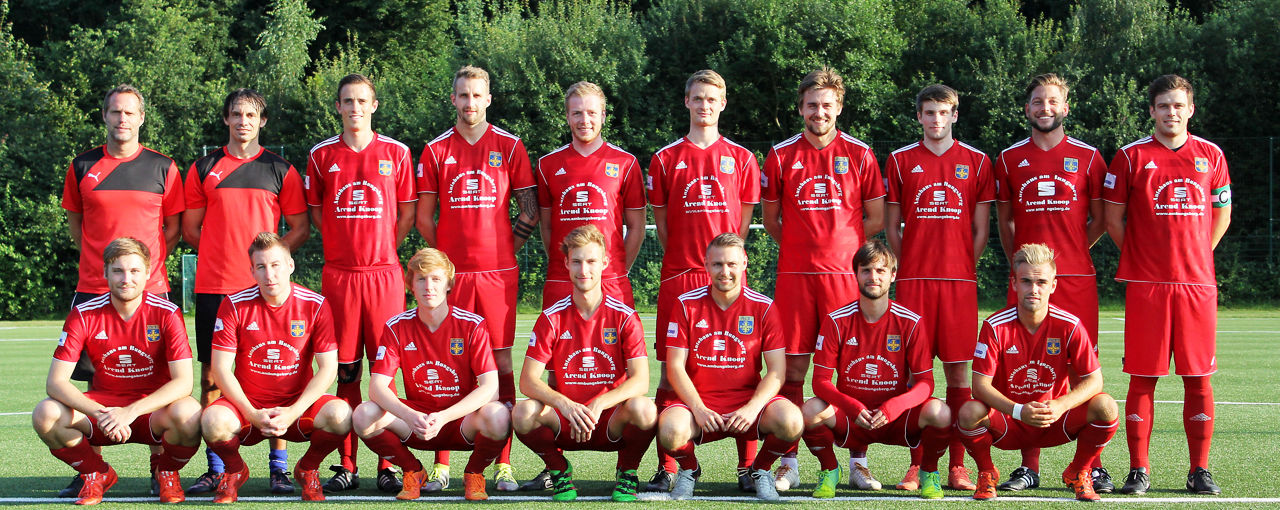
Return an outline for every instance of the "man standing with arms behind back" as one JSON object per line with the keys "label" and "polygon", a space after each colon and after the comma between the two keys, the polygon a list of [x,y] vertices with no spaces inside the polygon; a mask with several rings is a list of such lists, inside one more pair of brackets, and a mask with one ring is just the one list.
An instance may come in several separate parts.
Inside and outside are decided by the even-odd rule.
{"label": "man standing with arms behind back", "polygon": [[[340,80],[335,107],[343,125],[343,132],[312,147],[304,186],[312,220],[320,229],[324,247],[325,264],[322,274],[322,292],[332,303],[338,348],[338,396],[354,408],[361,403],[360,384],[364,351],[375,349],[385,320],[404,310],[405,292],[396,249],[414,225],[416,195],[408,146],[372,130],[371,120],[379,105],[371,79],[355,73]],[[349,432],[341,449],[341,465],[329,468],[336,473],[323,487],[327,493],[359,488],[355,458],[357,437]],[[398,492],[401,487],[385,458],[379,461],[378,488],[385,492]]]}
{"label": "man standing with arms behind back", "polygon": [[[539,219],[537,192],[527,153],[521,139],[487,122],[486,111],[492,101],[488,72],[477,67],[463,66],[454,76],[451,101],[457,112],[455,126],[425,146],[419,160],[417,225],[428,245],[441,249],[457,266],[449,296],[454,305],[485,317],[497,370],[498,400],[510,409],[514,405],[515,391],[511,357],[519,286],[518,269],[515,254],[532,233]],[[511,440],[509,436],[500,454],[494,477],[498,491],[513,491],[517,489],[510,458]],[[424,490],[438,490],[448,486],[448,451],[439,451]],[[521,210],[513,229],[507,206],[514,196]]]}
{"label": "man standing with arms behind back", "polygon": [[1126,433],[1131,468],[1120,494],[1143,494],[1149,489],[1151,469],[1148,453],[1153,417],[1153,396],[1158,377],[1168,375],[1171,355],[1184,382],[1183,422],[1191,460],[1185,488],[1200,495],[1221,493],[1207,468],[1214,421],[1214,403],[1210,377],[1216,370],[1217,292],[1213,252],[1229,225],[1232,205],[1229,172],[1220,147],[1186,131],[1195,110],[1193,86],[1179,75],[1164,75],[1151,82],[1148,93],[1150,115],[1155,122],[1155,133],[1122,148],[1113,159],[1103,184],[1107,231],[1121,251],[1116,280],[1126,282],[1124,372],[1131,376],[1125,404]]}

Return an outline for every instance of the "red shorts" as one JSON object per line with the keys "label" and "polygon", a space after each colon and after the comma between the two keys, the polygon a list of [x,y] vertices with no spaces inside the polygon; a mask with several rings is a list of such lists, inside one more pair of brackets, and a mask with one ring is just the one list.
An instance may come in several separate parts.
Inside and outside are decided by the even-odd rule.
{"label": "red shorts", "polygon": [[[339,400],[335,395],[323,394],[288,429],[285,434],[277,437],[292,442],[308,442],[314,430],[314,422],[321,409],[330,401]],[[248,446],[256,444],[268,438],[261,433],[260,429],[253,427],[236,406],[224,396],[209,405],[227,407],[237,417],[239,424],[239,430],[237,436],[242,446]]]}
{"label": "red shorts", "polygon": [[[1052,304],[1079,318],[1089,335],[1091,343],[1096,347],[1098,343],[1099,318],[1099,311],[1097,281],[1095,276],[1061,276],[1057,277],[1057,288],[1051,297]],[[1009,282],[1009,288],[1007,294],[1007,305],[1012,306],[1017,303],[1016,291],[1013,286],[1015,277],[1011,276]]]}
{"label": "red shorts", "polygon": [[856,275],[833,273],[829,274],[779,273],[776,278],[774,303],[777,308],[781,330],[787,333],[786,355],[813,355],[819,329],[824,316],[858,299],[859,293]]}
{"label": "red shorts", "polygon": [[350,363],[360,361],[367,354],[371,359],[387,319],[405,310],[405,290],[402,275],[398,266],[360,271],[339,270],[326,267],[322,269],[322,293],[330,302],[333,314],[334,330],[338,345],[338,363]]}
{"label": "red shorts", "polygon": [[[601,283],[603,293],[621,300],[630,307],[634,308],[634,302],[631,282],[626,275],[611,278],[605,277]],[[571,282],[566,280],[545,280],[543,288],[542,300],[543,310],[563,298],[572,294],[574,288]]]}
{"label": "red shorts", "polygon": [[480,315],[486,321],[494,350],[511,348],[514,340],[514,330],[516,318],[516,306],[519,287],[519,277],[517,267],[506,270],[469,273],[456,273],[449,299],[451,304]]}
{"label": "red shorts", "polygon": [[[161,445],[161,438],[155,435],[149,421],[153,413],[149,413],[138,417],[130,425],[130,437],[125,443],[130,443],[152,445]],[[123,395],[97,391],[86,391],[85,396],[106,407],[121,407],[132,403],[146,396],[144,395]],[[100,431],[97,421],[93,415],[86,416],[92,425],[88,439],[92,446],[106,446],[118,444],[124,444],[113,441]]]}
{"label": "red shorts", "polygon": [[919,418],[925,404],[921,404],[903,413],[894,420],[882,427],[872,430],[865,429],[855,424],[856,416],[850,416],[836,407],[836,424],[833,431],[837,441],[835,445],[844,448],[849,448],[855,446],[861,447],[874,443],[911,447],[912,448],[919,446],[923,429],[919,425]]}
{"label": "red shorts", "polygon": [[896,301],[921,316],[920,325],[924,326],[923,331],[932,342],[937,357],[944,363],[972,362],[978,334],[977,282],[960,280],[913,279],[897,281]]}
{"label": "red shorts", "polygon": [[[411,433],[407,438],[401,438],[402,443],[409,448],[428,451],[469,451],[474,450],[474,443],[466,438],[462,430],[463,416],[444,425],[435,437],[429,440],[424,440]],[[419,402],[407,400],[402,398],[401,402],[419,412],[428,413],[438,411],[438,409],[431,409]]]}
{"label": "red shorts", "polygon": [[1003,450],[1018,450],[1026,448],[1040,448],[1057,446],[1074,441],[1083,427],[1087,425],[1087,405],[1081,405],[1067,411],[1063,416],[1046,428],[1039,428],[1028,425],[994,409],[990,409],[988,413],[989,424],[987,433],[992,436],[992,445]]}
{"label": "red shorts", "polygon": [[1124,356],[1121,370],[1130,375],[1158,377],[1168,375],[1171,355],[1176,365],[1176,374],[1182,376],[1207,376],[1216,372],[1217,288],[1212,286],[1128,282],[1126,288],[1126,313],[1124,331]]}
{"label": "red shorts", "polygon": [[656,308],[655,337],[655,348],[657,360],[664,363],[666,359],[666,332],[672,319],[672,313],[679,308],[679,297],[685,293],[695,289],[708,286],[711,282],[705,270],[689,270],[680,274],[661,281],[659,287]]}
{"label": "red shorts", "polygon": [[[778,401],[788,401],[786,398],[779,395],[774,395],[765,405],[749,427],[748,431],[741,433],[733,433],[724,431],[707,433],[708,432],[695,431],[696,435],[693,439],[694,444],[697,445],[714,442],[726,438],[732,438],[746,440],[756,440],[761,439],[766,435],[759,430],[761,418],[765,410],[771,405]],[[687,405],[679,400],[677,397],[664,407],[659,415],[674,407],[689,409]]]}
{"label": "red shorts", "polygon": [[570,432],[571,426],[568,420],[553,407],[550,408],[556,413],[560,426],[560,431],[556,436],[555,445],[563,450],[612,451],[619,451],[624,445],[623,438],[610,438],[608,431],[609,425],[619,406],[615,406],[602,412],[596,426],[588,440],[580,443],[573,440]]}

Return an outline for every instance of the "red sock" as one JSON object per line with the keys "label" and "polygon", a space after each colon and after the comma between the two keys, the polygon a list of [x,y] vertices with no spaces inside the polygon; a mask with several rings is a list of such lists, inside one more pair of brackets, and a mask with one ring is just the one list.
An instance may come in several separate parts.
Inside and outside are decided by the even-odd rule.
{"label": "red sock", "polygon": [[526,434],[517,434],[518,439],[537,455],[542,458],[548,470],[563,471],[569,467],[562,451],[555,445],[555,434],[549,427],[539,426]]}
{"label": "red sock", "polygon": [[[965,403],[971,399],[971,392],[970,388],[956,388],[948,387],[946,390],[945,402],[951,413],[953,425],[959,414],[960,407]],[[949,446],[949,467],[964,467],[964,459],[965,445],[956,434],[951,434]]]}
{"label": "red sock", "polygon": [[[357,472],[356,459],[359,439],[353,431],[345,437],[339,447],[341,466],[353,472]],[[343,400],[354,410],[362,401],[360,385],[360,378],[352,382],[346,383],[338,382],[336,395]]]}
{"label": "red sock", "polygon": [[1089,469],[1100,455],[1103,449],[1114,435],[1118,426],[1118,420],[1108,422],[1090,422],[1081,430],[1076,440],[1076,451],[1073,459],[1068,468],[1068,473],[1073,473]]}
{"label": "red sock", "polygon": [[[923,452],[921,446],[918,446],[914,448],[909,448],[909,452],[910,462],[911,465],[920,466],[923,461]],[[951,435],[948,433],[947,438],[948,445],[951,440]]]}
{"label": "red sock", "polygon": [[[659,468],[666,472],[675,473],[680,467],[678,461],[659,445],[655,443],[655,449],[656,449]],[[659,387],[655,393],[655,401],[658,406],[659,414],[663,410],[668,403],[678,398],[671,389]]]}
{"label": "red sock", "polygon": [[434,463],[439,464],[450,465],[450,450],[441,450],[434,453]]}
{"label": "red sock", "polygon": [[[509,410],[512,409],[515,403],[516,391],[515,387],[514,374],[510,372],[505,374],[499,374],[499,391],[498,396],[499,402],[505,405]],[[499,453],[497,463],[511,464],[511,449],[513,437],[508,435]]]}
{"label": "red sock", "polygon": [[304,454],[297,463],[296,470],[305,471],[317,470],[326,456],[341,446],[350,433],[346,435],[334,434],[321,429],[317,429],[312,432],[310,439],[310,445]]}
{"label": "red sock", "polygon": [[746,439],[739,437],[735,439],[739,463],[737,469],[748,469],[754,462],[757,451],[757,441],[753,439]]}
{"label": "red sock", "polygon": [[[804,403],[803,392],[804,381],[785,381],[779,393],[779,394],[793,403],[798,407],[802,408]],[[798,442],[791,445],[785,453],[786,457],[795,457],[798,452]]]}
{"label": "red sock", "polygon": [[820,469],[824,470],[830,470],[839,468],[839,463],[836,457],[834,442],[834,433],[831,429],[823,425],[819,425],[806,431],[803,437],[805,443],[809,450],[818,460],[820,464]]}
{"label": "red sock", "polygon": [[1146,467],[1150,472],[1150,464],[1148,454],[1154,414],[1153,404],[1155,386],[1158,379],[1154,377],[1131,376],[1124,410],[1126,414],[1126,437],[1130,458],[1130,468]]}
{"label": "red sock", "polygon": [[992,440],[986,427],[982,427],[972,430],[957,427],[958,433],[970,456],[973,457],[980,471],[994,471],[995,467],[990,454]]}
{"label": "red sock", "polygon": [[624,471],[638,469],[645,453],[649,448],[656,434],[656,426],[645,431],[632,424],[626,424],[622,430],[623,446],[618,455],[617,468]]}
{"label": "red sock", "polygon": [[683,445],[671,450],[667,450],[660,447],[658,450],[677,463],[677,469],[687,469],[692,470],[698,468],[698,461],[695,452],[695,446],[692,441],[688,441]]}
{"label": "red sock", "polygon": [[474,439],[474,450],[470,457],[468,462],[464,469],[464,473],[482,474],[486,467],[494,463],[505,443],[506,445],[509,438],[496,440],[488,438],[481,433],[477,433]]}
{"label": "red sock", "polygon": [[753,464],[751,469],[762,469],[767,470],[771,468],[774,462],[788,451],[793,451],[797,448],[798,441],[783,441],[772,434],[766,436]]}
{"label": "red sock", "polygon": [[1183,418],[1190,457],[1190,468],[1202,467],[1207,468],[1210,448],[1214,427],[1214,420],[1215,414],[1213,392],[1209,376],[1201,377],[1183,377],[1184,385],[1184,403]]}
{"label": "red sock", "polygon": [[87,440],[81,440],[77,445],[56,449],[49,449],[54,457],[62,461],[83,474],[104,472],[108,471],[108,466],[99,453],[94,450]]}
{"label": "red sock", "polygon": [[198,450],[200,446],[185,446],[172,444],[167,441],[162,439],[162,451],[154,468],[159,471],[180,471],[195,454]]}
{"label": "red sock", "polygon": [[225,473],[238,473],[245,470],[246,466],[239,452],[240,445],[240,441],[236,436],[231,439],[226,441],[221,441],[208,444],[208,448],[216,454],[223,460]]}
{"label": "red sock", "polygon": [[406,472],[413,471],[424,471],[422,464],[393,432],[389,430],[385,430],[380,433],[364,440],[365,444],[376,454],[380,457],[388,460]]}
{"label": "red sock", "polygon": [[1037,448],[1026,448],[1021,450],[1022,466],[1039,473],[1040,469],[1039,463],[1040,459],[1040,448],[1036,447]]}
{"label": "red sock", "polygon": [[931,472],[938,472],[938,462],[940,458],[946,451],[953,435],[951,427],[926,427],[922,430],[920,446],[912,450],[914,456],[918,451],[920,456],[918,465],[922,471]]}
{"label": "red sock", "polygon": [[149,467],[150,473],[155,473],[161,460],[162,455],[158,453],[153,453],[149,455]]}

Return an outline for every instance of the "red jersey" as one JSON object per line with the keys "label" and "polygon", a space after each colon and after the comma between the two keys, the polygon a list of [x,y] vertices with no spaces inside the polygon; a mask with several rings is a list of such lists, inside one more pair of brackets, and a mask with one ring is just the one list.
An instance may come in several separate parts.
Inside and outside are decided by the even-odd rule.
{"label": "red jersey", "polygon": [[572,301],[572,296],[568,296],[548,307],[538,318],[532,331],[526,356],[544,364],[555,372],[558,391],[575,402],[587,404],[597,396],[621,385],[627,379],[627,362],[632,359],[647,357],[640,318],[636,312],[621,301],[607,295],[590,319],[583,319]]}
{"label": "red jersey", "polygon": [[940,157],[918,142],[893,152],[886,163],[889,203],[899,204],[904,225],[901,244],[899,280],[934,279],[976,281],[976,259],[973,248],[973,216],[978,204],[994,202],[995,192],[990,161],[984,153],[956,140]]}
{"label": "red jersey", "polygon": [[128,321],[123,320],[112,304],[108,293],[75,306],[64,323],[63,331],[53,355],[54,359],[74,364],[78,362],[82,353],[86,353],[95,370],[94,389],[103,392],[140,398],[151,393],[171,380],[168,363],[192,359],[186,329],[180,309],[172,303],[149,292],[143,292],[141,304]]}
{"label": "red jersey", "polygon": [[763,353],[786,349],[786,342],[770,298],[748,288],[743,288],[741,294],[728,309],[722,310],[711,295],[709,287],[703,287],[680,295],[680,312],[674,313],[674,320],[668,325],[666,347],[689,351],[685,368],[704,405],[718,413],[729,413],[746,404],[753,396],[761,380],[761,372],[766,368],[763,358]]}
{"label": "red jersey", "polygon": [[62,207],[69,212],[83,214],[77,292],[100,294],[109,290],[105,277],[102,254],[111,241],[125,236],[136,238],[147,246],[151,255],[151,273],[146,290],[157,293],[169,292],[169,285],[164,263],[168,249],[165,242],[163,228],[165,218],[182,213],[184,209],[181,176],[173,160],[149,148],[141,147],[134,155],[121,159],[110,156],[103,145],[74,157],[65,177]]}
{"label": "red jersey", "polygon": [[1049,313],[1034,335],[1018,320],[1017,306],[1007,308],[992,315],[983,322],[973,360],[973,372],[991,377],[994,388],[1016,403],[1053,400],[1069,392],[1069,369],[1082,378],[1100,369],[1097,357],[1084,327],[1076,317],[1049,303]]}
{"label": "red jersey", "polygon": [[891,301],[888,311],[875,323],[868,323],[860,310],[859,301],[854,302],[830,313],[823,320],[815,346],[814,365],[833,370],[836,375],[835,387],[840,392],[856,399],[868,409],[875,409],[888,400],[907,391],[909,376],[931,373],[933,365],[932,341],[926,337],[925,329],[919,325],[920,316],[898,303]]}
{"label": "red jersey", "polygon": [[447,254],[459,272],[478,272],[510,269],[516,267],[512,229],[508,206],[513,190],[532,188],[535,184],[526,149],[519,138],[490,124],[485,133],[472,145],[452,128],[429,143],[423,149],[418,166],[417,192],[437,195],[438,220],[436,234],[436,246]]}
{"label": "red jersey", "polygon": [[768,202],[779,202],[783,225],[777,267],[778,273],[853,273],[852,256],[865,240],[863,229],[864,202],[882,198],[885,192],[877,160],[868,145],[841,131],[830,144],[818,150],[800,134],[776,145],[769,151],[761,179],[761,198]]}
{"label": "red jersey", "polygon": [[610,265],[604,269],[603,277],[607,279],[627,274],[625,247],[623,243],[624,210],[644,210],[645,204],[641,173],[635,157],[612,144],[606,143],[590,155],[584,156],[567,144],[539,159],[537,174],[540,207],[551,211],[547,280],[569,280],[564,254],[558,248],[565,236],[576,227],[588,224],[595,224],[606,238]]}
{"label": "red jersey", "polygon": [[488,329],[481,316],[451,305],[448,316],[434,332],[418,316],[418,309],[414,308],[396,315],[388,320],[370,372],[394,378],[397,370],[403,372],[405,390],[408,400],[426,405],[427,410],[439,411],[448,408],[468,395],[476,386],[478,377],[496,370]]}
{"label": "red jersey", "polygon": [[1065,137],[1056,147],[1043,151],[1028,138],[1013,145],[1001,153],[994,166],[997,201],[1011,203],[1014,228],[1013,245],[1020,246],[1030,243],[1043,243],[1052,248],[1057,256],[1055,260],[1059,276],[1093,276],[1095,272],[1089,252],[1090,242],[1087,233],[1091,201],[1101,199],[1102,180],[1106,170],[1106,163],[1097,149],[1071,137]]}
{"label": "red jersey", "polygon": [[307,213],[301,176],[286,160],[263,148],[252,158],[240,159],[230,155],[224,148],[196,161],[187,172],[185,189],[187,209],[205,209],[194,290],[198,293],[230,294],[255,284],[249,269],[248,247],[259,232],[276,232],[283,216]]}
{"label": "red jersey", "polygon": [[1116,276],[1116,280],[1158,283],[1174,283],[1216,286],[1215,268],[1211,245],[1213,218],[1210,209],[1231,205],[1230,179],[1225,158],[1219,146],[1193,135],[1175,152],[1149,136],[1120,149],[1112,161],[1103,183],[1103,199],[1111,203],[1127,205],[1124,243]]}
{"label": "red jersey", "polygon": [[661,276],[664,280],[691,270],[703,270],[706,246],[717,235],[728,232],[741,234],[743,204],[757,204],[760,198],[759,177],[760,172],[756,158],[749,150],[722,136],[704,150],[685,137],[661,149],[653,156],[648,171],[646,185],[649,202],[656,208],[665,208],[667,233]]}
{"label": "red jersey", "polygon": [[321,208],[321,233],[326,264],[342,270],[357,270],[398,266],[396,231],[399,203],[417,201],[409,148],[403,144],[379,133],[367,147],[357,153],[344,143],[340,134],[313,146],[308,160],[305,187],[308,206]]}
{"label": "red jersey", "polygon": [[292,405],[301,394],[313,376],[312,362],[315,354],[337,351],[337,345],[330,306],[322,295],[293,282],[290,295],[280,307],[271,306],[265,301],[256,285],[223,299],[213,329],[212,349],[236,354],[234,374],[248,399],[256,409]]}

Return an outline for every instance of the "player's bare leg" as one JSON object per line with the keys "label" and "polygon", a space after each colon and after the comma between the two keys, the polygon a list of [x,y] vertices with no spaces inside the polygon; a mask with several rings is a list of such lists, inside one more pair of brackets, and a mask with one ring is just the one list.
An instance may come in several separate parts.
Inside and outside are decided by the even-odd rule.
{"label": "player's bare leg", "polygon": [[[971,372],[969,362],[957,362],[943,364],[947,386],[945,402],[950,409],[952,417],[960,416],[960,409],[971,397],[970,382]],[[977,489],[970,479],[968,471],[964,466],[965,445],[960,438],[953,435],[950,442],[949,451],[949,464],[947,485],[954,489],[967,491]]]}
{"label": "player's bare leg", "polygon": [[659,427],[656,444],[661,453],[677,462],[678,470],[671,488],[671,499],[680,500],[691,498],[697,479],[694,474],[699,468],[694,445],[692,440],[698,427],[693,415],[685,406],[673,406],[664,410],[659,417]]}
{"label": "player's bare leg", "polygon": [[[810,364],[810,358],[808,354],[795,355],[788,353],[786,357],[786,364],[785,381],[779,394],[791,402],[798,411],[803,404],[803,388]],[[792,446],[783,456],[775,473],[775,486],[777,491],[785,491],[799,484],[799,468],[796,456],[798,444]]]}

